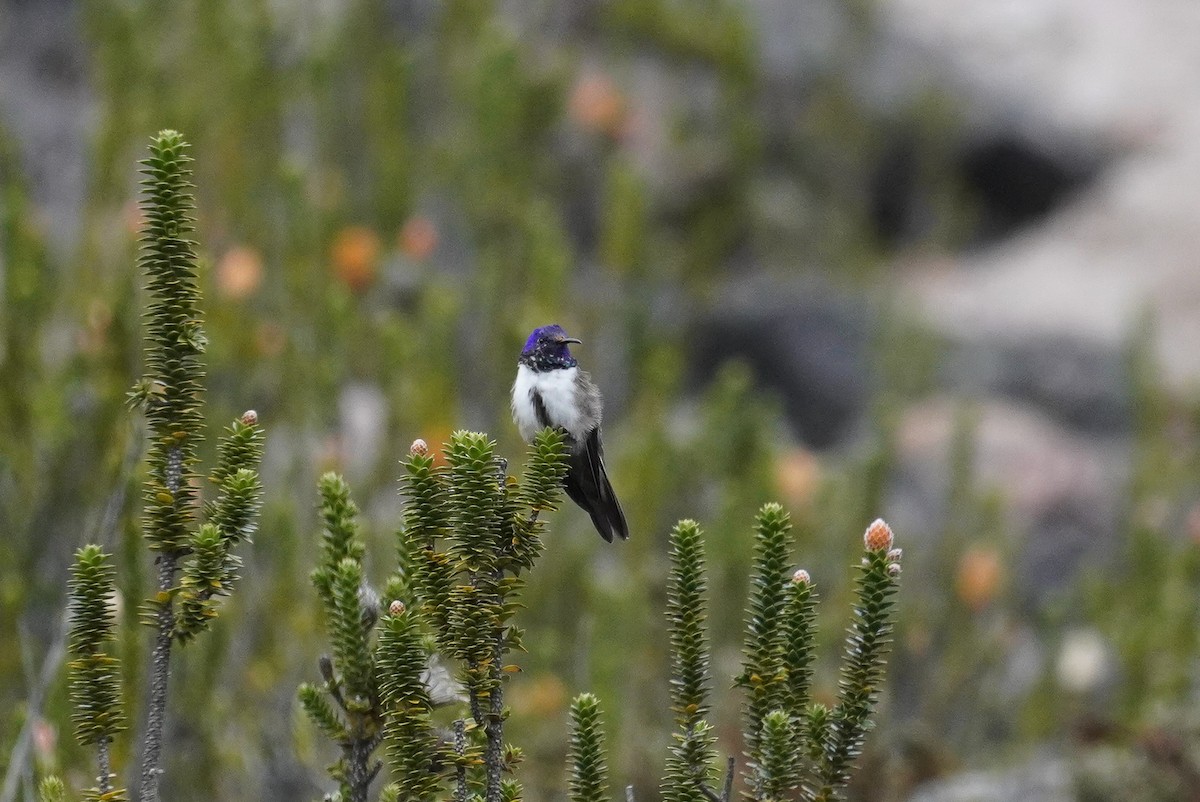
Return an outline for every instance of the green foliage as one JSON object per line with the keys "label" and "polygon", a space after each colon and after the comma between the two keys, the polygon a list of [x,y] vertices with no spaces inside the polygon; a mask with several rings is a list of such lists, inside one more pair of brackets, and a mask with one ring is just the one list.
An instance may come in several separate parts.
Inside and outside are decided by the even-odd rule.
{"label": "green foliage", "polygon": [[308,683],[302,683],[298,689],[298,697],[304,710],[325,736],[332,741],[340,743],[348,738],[348,732],[345,724],[329,702],[328,698],[324,690]]}
{"label": "green foliage", "polygon": [[[302,705],[319,729],[340,744],[343,754],[329,771],[339,782],[339,794],[349,802],[364,802],[374,772],[370,768],[371,755],[381,742],[386,721],[378,691],[373,634],[379,615],[378,600],[365,584],[361,561],[366,549],[358,533],[357,510],[346,482],[338,474],[326,473],[319,481],[323,525],[321,561],[310,577],[323,606],[325,622],[333,648],[333,656],[320,658],[320,667],[325,683],[323,693],[307,682],[297,690]],[[340,709],[340,715],[329,703],[330,698]]]}
{"label": "green foliage", "polygon": [[208,626],[209,621],[216,615],[212,599],[213,595],[226,594],[230,591],[226,584],[226,550],[220,529],[212,523],[205,523],[192,535],[190,553],[184,565],[179,594],[177,598],[178,609],[175,625],[176,635],[182,643],[187,643]]}
{"label": "green foliage", "polygon": [[495,460],[494,449],[495,443],[480,433],[461,431],[454,433],[446,450],[446,458],[450,468],[450,489],[448,505],[453,536],[450,550],[456,561],[456,569],[473,574],[484,574],[495,569],[501,545],[499,519],[502,494],[501,487],[502,475]]}
{"label": "green foliage", "polygon": [[783,614],[787,599],[788,567],[791,545],[789,516],[779,504],[767,504],[760,510],[756,522],[754,563],[747,614],[743,670],[735,681],[748,692],[743,709],[746,736],[747,774],[753,776],[754,767],[761,763],[761,735],[765,718],[769,712],[784,707],[788,687],[784,661],[785,638],[786,632]]}
{"label": "green foliage", "polygon": [[667,617],[670,625],[670,638],[673,654],[672,707],[682,728],[691,728],[708,714],[709,668],[710,661],[706,629],[707,588],[704,574],[705,564],[701,529],[695,521],[683,520],[671,532],[670,551],[672,567],[668,585]]}
{"label": "green foliage", "polygon": [[812,582],[806,571],[797,571],[787,586],[785,608],[783,614],[785,625],[783,663],[786,678],[783,708],[794,722],[804,717],[809,702],[812,679],[812,664],[815,657],[816,635],[816,609],[817,595]]}
{"label": "green foliage", "polygon": [[[521,658],[524,689],[584,678],[608,700],[621,687],[631,701],[609,707],[614,763],[648,798],[658,777],[651,751],[627,746],[667,740],[671,716],[645,700],[666,681],[667,647],[656,612],[665,593],[664,536],[684,514],[704,519],[710,548],[713,646],[724,661],[736,646],[749,548],[736,534],[773,482],[778,428],[761,405],[732,405],[734,421],[668,453],[675,431],[647,433],[676,411],[682,371],[678,338],[641,299],[681,285],[684,304],[706,304],[721,265],[712,257],[731,228],[770,265],[759,233],[776,219],[821,221],[825,242],[868,242],[850,210],[863,135],[837,138],[862,120],[851,102],[829,103],[839,86],[818,76],[814,107],[832,112],[804,116],[802,128],[831,128],[802,140],[772,139],[770,162],[741,157],[741,129],[762,116],[753,83],[761,62],[744,7],[721,1],[699,14],[677,2],[625,3],[565,16],[547,7],[514,26],[499,3],[468,1],[436,14],[378,0],[352,0],[335,13],[217,0],[200,9],[102,1],[83,8],[84,60],[96,102],[90,189],[78,227],[48,216],[45,237],[32,213],[3,237],[5,299],[4,430],[38,442],[38,450],[4,449],[5,533],[0,631],[14,645],[27,608],[59,610],[61,602],[30,581],[103,508],[114,484],[123,432],[88,412],[105,407],[105,372],[127,384],[135,353],[126,225],[130,157],[151,125],[178,124],[195,146],[204,291],[209,401],[220,424],[240,410],[235,394],[252,396],[283,434],[272,455],[268,487],[295,487],[339,460],[338,395],[351,381],[379,388],[388,402],[382,444],[418,427],[443,439],[462,412],[496,433],[506,454],[515,441],[503,407],[517,330],[569,308],[585,338],[604,320],[603,345],[616,344],[601,372],[632,365],[631,380],[609,388],[632,414],[614,413],[606,431],[614,480],[641,537],[603,556],[581,535],[575,510],[564,511],[530,592],[539,602],[520,615],[535,653]],[[310,545],[305,504],[273,491],[266,511],[269,535],[254,546],[238,590],[239,634],[197,639],[199,656],[172,667],[172,707],[189,721],[189,757],[166,775],[181,794],[264,796],[277,777],[303,771],[279,739],[288,728],[270,694],[324,637],[302,604]],[[379,243],[373,282],[348,290],[331,251],[341,232],[362,227]],[[576,114],[574,87],[597,75],[612,85],[626,121],[597,132]],[[373,467],[344,466],[366,516],[387,516],[393,488],[385,449]],[[227,254],[256,253],[263,274],[259,290],[234,296],[222,284]],[[430,221],[440,243],[432,258],[414,257],[395,235],[411,215]],[[562,713],[566,692],[538,705],[512,691],[513,725],[531,727]],[[542,755],[534,747],[524,779],[554,771],[555,778],[530,789],[534,800],[557,783],[563,739],[554,736]],[[137,551],[120,550],[122,588],[131,600],[148,593]],[[107,309],[113,320],[97,356],[76,345],[76,336],[94,339],[92,308]],[[730,453],[706,454],[709,440],[743,430],[769,433],[764,446],[732,438]],[[773,260],[791,272],[796,252],[819,253],[818,262],[845,263],[833,250],[798,249],[790,238]],[[830,190],[793,170],[798,157],[845,178]],[[615,637],[630,646],[646,669],[629,673],[628,657],[594,646]],[[126,660],[126,692],[139,695],[141,661]],[[732,726],[731,710],[715,700],[711,720],[722,734]],[[0,675],[20,677],[21,648],[5,655]],[[811,550],[839,565],[845,557],[822,538]],[[17,711],[23,684],[12,682],[3,701]],[[841,472],[821,455],[822,482]],[[802,214],[819,196],[830,215]],[[132,655],[145,635],[133,632],[124,646]],[[19,717],[11,717],[0,738],[12,737]],[[198,456],[217,450],[208,432]],[[618,268],[593,278],[594,264]],[[587,290],[602,280],[602,301]]]}
{"label": "green foliage", "polygon": [[218,486],[217,496],[204,504],[206,522],[191,534],[188,554],[184,562],[176,600],[178,611],[175,622],[175,635],[181,643],[189,643],[216,618],[220,598],[231,594],[242,560],[232,551],[241,541],[248,540],[256,528],[262,493],[258,470],[263,450],[263,429],[258,425],[256,412],[248,411],[230,425],[220,440],[217,465],[210,475],[210,480]]}
{"label": "green foliage", "polygon": [[[405,473],[402,486],[408,498],[397,550],[401,568],[388,583],[389,603],[381,620],[371,592],[364,587],[361,561],[366,548],[357,534],[356,509],[345,482],[334,474],[321,478],[323,533],[321,563],[312,573],[313,583],[323,601],[334,654],[323,662],[324,692],[311,685],[300,686],[301,704],[323,733],[342,745],[343,757],[331,770],[347,799],[364,799],[372,774],[367,765],[372,751],[386,737],[392,782],[383,797],[422,801],[434,798],[450,772],[463,795],[471,788],[488,800],[520,799],[522,792],[516,781],[503,777],[521,760],[521,751],[503,744],[503,682],[509,671],[502,661],[509,650],[520,647],[520,631],[510,623],[521,586],[517,573],[531,566],[540,549],[538,512],[555,508],[566,466],[562,433],[542,432],[531,446],[526,486],[504,474],[504,462],[495,458],[494,445],[484,434],[455,432],[446,448],[447,469],[438,468],[423,441],[415,442],[403,464]],[[444,657],[456,659],[473,726],[460,719],[461,739],[451,750],[440,744],[431,719],[434,704],[431,642],[437,642]]]}
{"label": "green foliage", "polygon": [[[494,444],[483,435],[469,432],[456,432],[449,443],[446,456],[450,467],[450,490],[448,498],[452,536],[447,550],[453,560],[456,572],[464,574],[467,581],[452,586],[450,593],[450,611],[447,619],[448,629],[444,641],[450,656],[464,661],[464,681],[475,700],[489,695],[499,684],[498,664],[502,633],[495,631],[502,617],[502,595],[499,553],[505,541],[503,528],[499,525],[502,496],[501,477],[494,459]],[[483,725],[483,715],[478,707],[472,712],[478,724]]]}
{"label": "green foliage", "polygon": [[113,599],[115,592],[115,569],[108,554],[95,544],[78,549],[72,571],[70,609],[70,654],[71,698],[74,709],[73,719],[77,741],[85,745],[109,741],[125,727],[119,683],[120,663],[109,651],[114,640]]}
{"label": "green foliage", "polygon": [[405,472],[401,482],[401,490],[406,500],[398,547],[402,560],[411,569],[411,592],[414,603],[418,604],[437,633],[447,631],[450,587],[453,581],[453,568],[449,555],[436,549],[436,544],[445,537],[450,525],[448,508],[445,502],[446,480],[443,469],[436,465],[422,440],[401,463]]}
{"label": "green foliage", "polygon": [[667,614],[672,652],[671,708],[675,715],[677,730],[666,763],[662,798],[668,802],[688,802],[701,799],[700,784],[711,781],[714,737],[705,719],[709,712],[710,658],[707,631],[707,590],[703,541],[699,525],[693,520],[683,520],[675,527],[670,538],[671,571],[668,586]]}
{"label": "green foliage", "polygon": [[377,654],[381,693],[388,719],[386,727],[389,761],[392,777],[409,802],[424,802],[433,798],[441,786],[438,766],[445,761],[429,720],[433,705],[422,679],[429,657],[419,634],[419,614],[410,612],[403,603],[394,601],[391,610],[382,620]]}
{"label": "green foliage", "polygon": [[311,573],[311,580],[327,607],[333,604],[333,591],[334,575],[343,559],[360,562],[365,552],[365,546],[358,536],[357,523],[358,508],[351,499],[349,487],[341,476],[331,472],[322,476],[319,483],[319,490],[321,497],[321,514],[324,525],[321,544],[321,556],[317,568]]}
{"label": "green foliage", "polygon": [[[758,512],[754,574],[748,605],[745,662],[736,682],[745,691],[743,741],[747,754],[745,798],[758,802],[793,799],[799,791],[807,801],[837,799],[870,726],[891,628],[892,597],[900,570],[900,551],[892,549],[892,531],[879,519],[867,529],[852,623],[846,638],[838,706],[831,712],[821,705],[809,703],[813,660],[816,646],[815,595],[808,571],[798,570],[785,579],[785,569],[790,553],[788,516],[778,504],[767,504]],[[703,548],[698,525],[685,519],[671,533],[672,567],[667,608],[673,650],[672,705],[680,731],[667,761],[667,777],[662,787],[663,799],[675,802],[720,798],[711,787],[714,737],[703,716],[708,713],[707,688],[708,657],[704,622],[707,616]],[[731,762],[725,788],[733,779]]]}
{"label": "green foliage", "polygon": [[565,433],[557,428],[547,428],[539,432],[529,446],[527,465],[522,485],[521,501],[535,512],[555,510],[562,495],[562,484],[567,472]]}
{"label": "green foliage", "polygon": [[124,789],[116,789],[108,791],[103,791],[94,788],[83,791],[82,802],[127,802],[128,797]]}
{"label": "green foliage", "polygon": [[802,723],[804,734],[808,744],[808,759],[816,763],[823,759],[830,747],[830,709],[824,705],[819,703],[814,703],[807,708],[805,717]]}
{"label": "green foliage", "polygon": [[571,734],[568,758],[570,773],[569,788],[571,802],[605,802],[608,798],[607,772],[603,730],[600,725],[600,713],[599,702],[595,696],[586,693],[575,697],[570,707]]}
{"label": "green foliage", "polygon": [[800,770],[792,718],[784,710],[772,710],[764,719],[760,742],[761,762],[755,766],[756,774],[754,781],[755,798],[764,802],[777,802],[788,798],[789,792],[798,785]]}
{"label": "green foliage", "polygon": [[[853,620],[847,634],[840,675],[838,701],[830,716],[829,733],[820,770],[820,778],[823,784],[817,800],[837,799],[837,789],[847,783],[853,762],[860,754],[871,720],[885,668],[885,660],[893,627],[892,618],[893,596],[896,590],[900,566],[897,555],[891,550],[890,533],[886,547],[873,547],[869,540],[856,579],[856,598]],[[867,531],[870,535],[881,521]]]}
{"label": "green foliage", "polygon": [[144,159],[142,212],[145,220],[139,262],[145,274],[151,299],[146,312],[146,374],[131,395],[144,409],[151,431],[149,460],[150,472],[144,497],[144,533],[154,550],[181,553],[188,549],[196,501],[194,471],[203,422],[201,409],[204,371],[202,356],[207,344],[199,304],[195,243],[187,238],[194,230],[190,158],[185,154],[188,147],[178,132],[165,130],[152,139],[149,158]]}
{"label": "green foliage", "polygon": [[345,557],[331,568],[331,600],[326,609],[327,621],[330,631],[334,654],[334,664],[340,678],[348,709],[355,713],[369,710],[376,692],[375,683],[375,672],[370,644],[370,634],[374,621],[363,603],[363,577],[361,564],[353,558]]}
{"label": "green foliage", "polygon": [[230,425],[220,440],[218,452],[218,461],[209,478],[219,488],[216,499],[205,503],[206,519],[219,528],[228,549],[242,540],[249,540],[256,527],[255,522],[261,501],[262,489],[257,470],[262,458],[264,445],[263,431],[259,424],[256,412],[248,411]]}
{"label": "green foliage", "polygon": [[66,789],[63,782],[59,777],[51,775],[43,778],[39,783],[38,790],[40,802],[66,802],[67,798]]}

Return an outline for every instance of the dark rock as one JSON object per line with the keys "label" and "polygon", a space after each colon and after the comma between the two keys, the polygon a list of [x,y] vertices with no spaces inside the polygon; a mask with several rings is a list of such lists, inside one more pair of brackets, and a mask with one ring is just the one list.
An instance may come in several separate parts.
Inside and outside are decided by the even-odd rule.
{"label": "dark rock", "polygon": [[994,132],[982,141],[968,143],[960,155],[957,167],[968,196],[977,210],[979,218],[973,239],[976,245],[1008,236],[1019,228],[1044,218],[1074,195],[1096,172],[1095,166],[1078,159],[1066,160],[1023,137],[1002,132]]}
{"label": "dark rock", "polygon": [[749,366],[761,387],[777,395],[791,424],[806,443],[820,449],[836,444],[847,435],[863,411],[868,398],[868,320],[864,309],[849,297],[824,288],[791,284],[786,287],[766,279],[742,280],[720,293],[720,304],[700,315],[691,328],[688,340],[689,375],[694,386],[706,385],[725,361],[738,360]]}

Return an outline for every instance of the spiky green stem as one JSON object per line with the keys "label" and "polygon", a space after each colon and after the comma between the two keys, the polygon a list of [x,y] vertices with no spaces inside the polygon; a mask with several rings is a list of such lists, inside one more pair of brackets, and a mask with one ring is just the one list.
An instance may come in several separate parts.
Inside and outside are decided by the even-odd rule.
{"label": "spiky green stem", "polygon": [[78,550],[72,571],[70,611],[70,654],[71,696],[76,737],[81,744],[105,744],[125,726],[120,702],[119,661],[109,653],[109,645],[114,639],[114,624],[111,604],[115,589],[115,570],[108,555],[97,545],[88,545]]}
{"label": "spiky green stem", "polygon": [[797,571],[788,586],[784,611],[785,641],[783,660],[786,679],[784,698],[784,708],[793,722],[798,722],[804,717],[809,701],[813,661],[815,656],[816,636],[815,624],[817,595],[811,579],[805,571]]}
{"label": "spiky green stem", "polygon": [[427,664],[428,655],[421,642],[416,613],[397,601],[382,622],[378,651],[381,696],[389,715],[386,733],[392,778],[404,791],[407,802],[424,802],[433,798],[440,786],[440,778],[434,769],[438,752],[430,718],[432,708],[427,689],[420,678]]}
{"label": "spiky green stem", "polygon": [[571,773],[569,782],[570,802],[605,802],[607,798],[607,773],[603,731],[599,720],[600,712],[598,699],[590,694],[581,694],[574,699],[570,707],[571,735],[568,761]]}
{"label": "spiky green stem", "polygon": [[773,710],[764,718],[761,742],[761,761],[756,767],[755,792],[760,802],[781,802],[799,782],[797,752],[791,717],[784,710]]}
{"label": "spiky green stem", "polygon": [[860,754],[877,698],[879,685],[883,678],[886,654],[890,645],[892,597],[896,590],[899,563],[889,550],[890,542],[886,548],[866,549],[856,582],[856,601],[853,621],[846,638],[840,679],[838,703],[830,715],[820,776],[821,784],[814,798],[819,802],[827,802],[839,798],[840,790],[849,780],[853,762]]}
{"label": "spiky green stem", "polygon": [[357,508],[350,496],[348,486],[340,476],[330,473],[320,479],[321,514],[324,524],[321,561],[310,577],[324,607],[326,625],[333,648],[333,658],[323,657],[319,664],[325,683],[324,691],[340,708],[341,716],[310,686],[301,686],[300,693],[301,702],[318,727],[328,734],[345,734],[338,741],[342,748],[342,757],[331,773],[339,780],[341,793],[347,802],[366,802],[371,783],[382,765],[372,762],[372,754],[382,741],[385,722],[379,696],[372,633],[379,617],[378,598],[364,583],[361,560],[366,548],[358,534]]}
{"label": "spiky green stem", "polygon": [[65,802],[66,798],[66,788],[61,778],[52,775],[43,778],[40,782],[38,788],[38,793],[40,802]]}
{"label": "spiky green stem", "polygon": [[195,245],[187,236],[194,230],[188,147],[178,132],[164,130],[152,139],[149,157],[142,162],[143,213],[142,250],[139,258],[151,297],[146,316],[146,376],[134,390],[134,400],[142,404],[150,427],[149,474],[145,493],[144,534],[152,548],[160,553],[157,593],[151,604],[155,634],[139,797],[143,802],[156,802],[174,621],[172,590],[179,561],[189,547],[195,515],[194,465],[202,428],[203,354],[206,344],[199,307]]}
{"label": "spiky green stem", "polygon": [[78,550],[72,571],[70,613],[71,689],[76,737],[81,744],[93,744],[97,747],[98,777],[98,794],[112,793],[109,745],[114,735],[125,727],[120,701],[119,660],[108,653],[108,645],[114,638],[113,614],[110,605],[115,589],[114,580],[115,572],[109,556],[98,546],[90,544]]}
{"label": "spiky green stem", "polygon": [[699,525],[693,520],[682,520],[676,526],[670,535],[670,553],[672,566],[668,583],[668,616],[672,654],[671,702],[676,719],[677,731],[666,764],[662,793],[665,802],[700,802],[712,778],[714,737],[705,719],[710,707],[708,702],[710,657],[707,635],[707,592],[703,538]]}
{"label": "spiky green stem", "polygon": [[772,503],[762,506],[756,521],[755,554],[747,614],[743,669],[736,682],[746,690],[747,697],[743,707],[747,762],[743,771],[752,787],[757,776],[756,768],[761,762],[761,740],[764,720],[768,713],[783,706],[786,689],[786,673],[784,663],[784,610],[788,577],[787,571],[791,541],[789,516],[780,505]]}

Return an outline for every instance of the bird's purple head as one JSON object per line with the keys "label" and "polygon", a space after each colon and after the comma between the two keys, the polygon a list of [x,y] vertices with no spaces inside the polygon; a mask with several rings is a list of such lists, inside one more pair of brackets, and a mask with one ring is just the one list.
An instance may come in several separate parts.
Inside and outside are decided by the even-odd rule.
{"label": "bird's purple head", "polygon": [[568,336],[563,328],[557,324],[551,324],[533,329],[521,353],[521,361],[539,370],[546,370],[558,367],[571,367],[577,364],[567,346],[571,343],[581,343],[578,339]]}

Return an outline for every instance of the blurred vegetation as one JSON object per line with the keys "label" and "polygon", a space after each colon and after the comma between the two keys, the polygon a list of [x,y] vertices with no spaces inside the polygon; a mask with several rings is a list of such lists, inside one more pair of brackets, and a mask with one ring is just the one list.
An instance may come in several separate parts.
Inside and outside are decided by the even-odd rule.
{"label": "blurred vegetation", "polygon": [[[45,220],[32,205],[13,142],[0,130],[0,633],[0,755],[24,741],[39,772],[60,771],[75,789],[91,783],[90,757],[58,729],[70,720],[64,669],[55,661],[71,553],[87,540],[114,554],[120,603],[114,651],[122,659],[126,709],[137,709],[149,640],[136,615],[154,580],[136,522],[141,438],[123,400],[141,365],[136,162],[148,135],[167,126],[186,131],[195,148],[201,290],[207,298],[209,426],[255,408],[273,433],[264,458],[261,533],[244,549],[243,584],[220,620],[175,667],[171,753],[162,794],[171,799],[313,799],[335,751],[301,722],[295,694],[323,640],[308,583],[316,518],[311,489],[322,472],[336,468],[354,485],[367,552],[388,554],[399,507],[397,459],[416,435],[437,447],[460,425],[497,433],[500,453],[519,453],[507,401],[517,350],[532,326],[557,320],[588,343],[580,355],[607,392],[609,463],[634,535],[618,548],[601,548],[578,511],[562,510],[525,598],[526,653],[509,691],[511,740],[524,745],[527,799],[562,797],[566,721],[571,698],[586,689],[603,699],[610,782],[653,800],[674,721],[667,707],[667,537],[675,520],[692,516],[706,529],[715,675],[737,674],[741,609],[752,557],[749,521],[765,498],[782,497],[793,512],[794,541],[831,611],[845,610],[854,589],[838,583],[857,558],[852,532],[888,508],[902,411],[934,389],[937,346],[899,312],[877,303],[870,415],[850,447],[818,455],[792,439],[775,400],[758,393],[749,370],[732,364],[687,400],[684,324],[690,314],[721,304],[723,287],[752,263],[790,274],[820,264],[832,281],[886,283],[867,187],[889,123],[907,128],[923,150],[943,149],[956,112],[936,96],[885,121],[856,103],[844,62],[863,56],[871,4],[858,2],[828,64],[810,69],[793,98],[763,76],[747,9],[732,0],[704,0],[704,13],[670,0],[536,5],[515,10],[480,0],[428,4],[354,0],[341,4],[177,3],[95,0],[81,6],[96,119],[83,220]],[[1146,770],[1160,754],[1146,744],[1195,744],[1191,724],[1164,716],[1195,697],[1200,406],[1164,393],[1144,346],[1133,343],[1134,454],[1116,558],[1097,562],[1087,580],[1034,609],[1012,581],[1016,541],[1001,496],[976,478],[973,409],[965,405],[952,450],[941,531],[901,534],[910,552],[889,680],[859,781],[874,799],[899,799],[922,778],[1044,751],[1080,757],[1091,790],[1104,783],[1087,758],[1103,748]],[[1102,683],[1065,685],[1060,656],[1095,643],[1112,669]],[[739,710],[721,693],[708,718],[724,744],[735,742]],[[812,699],[834,702],[837,664],[816,660]],[[929,237],[955,244],[971,211],[956,207]],[[951,178],[930,166],[923,178],[940,199],[957,198]],[[1013,680],[1013,652],[1032,644],[1032,679]],[[113,769],[123,774],[133,758],[128,731],[114,742]],[[822,655],[841,636],[818,621]],[[380,583],[389,568],[366,559],[364,575]],[[42,667],[59,668],[39,699]]]}

